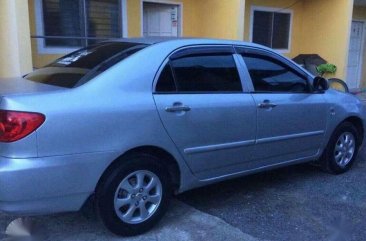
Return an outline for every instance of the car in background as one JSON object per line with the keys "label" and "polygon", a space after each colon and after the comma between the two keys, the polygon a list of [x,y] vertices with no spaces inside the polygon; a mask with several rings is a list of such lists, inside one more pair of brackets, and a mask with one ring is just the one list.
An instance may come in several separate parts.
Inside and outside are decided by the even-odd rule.
{"label": "car in background", "polygon": [[78,50],[26,75],[22,78],[0,80],[0,210],[11,214],[22,215],[36,215],[79,210],[89,198],[93,197],[99,215],[108,229],[118,235],[136,235],[149,230],[161,219],[167,208],[170,196],[192,189],[232,178],[290,165],[317,160],[322,169],[337,174],[346,172],[353,164],[363,140],[365,124],[365,109],[359,100],[350,94],[329,90],[326,79],[313,76],[290,60],[263,46],[238,41],[197,39],[179,39],[166,41],[149,39],[125,39],[118,41],[107,41]]}

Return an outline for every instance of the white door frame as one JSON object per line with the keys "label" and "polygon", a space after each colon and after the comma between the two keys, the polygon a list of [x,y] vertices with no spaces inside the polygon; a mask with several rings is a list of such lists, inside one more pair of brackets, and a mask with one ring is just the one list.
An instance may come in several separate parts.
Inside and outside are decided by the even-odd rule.
{"label": "white door frame", "polygon": [[152,3],[163,4],[167,5],[178,6],[178,37],[181,37],[183,34],[183,4],[182,2],[178,2],[165,0],[140,0],[140,12],[141,20],[140,18],[141,24],[141,37],[143,37],[144,25],[144,8],[143,10],[144,3]]}
{"label": "white door frame", "polygon": [[[355,22],[362,22],[363,24],[363,30],[361,42],[361,49],[359,59],[360,62],[359,63],[360,66],[357,75],[357,88],[359,88],[361,83],[360,83],[363,71],[363,66],[364,54],[365,48],[364,50],[365,45],[366,35],[366,19],[352,19],[352,23]],[[349,54],[349,50],[351,46],[349,46],[348,50],[348,54]],[[349,39],[351,39],[351,35],[350,34]],[[348,68],[348,63],[347,65],[347,70]],[[347,78],[345,79],[348,79],[348,75]],[[351,40],[350,43],[351,45]]]}

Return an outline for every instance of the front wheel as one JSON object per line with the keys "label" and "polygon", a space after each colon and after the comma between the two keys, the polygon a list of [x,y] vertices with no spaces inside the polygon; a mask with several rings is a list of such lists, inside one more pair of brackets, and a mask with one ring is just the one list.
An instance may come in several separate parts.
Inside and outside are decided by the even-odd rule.
{"label": "front wheel", "polygon": [[321,166],[324,171],[335,174],[341,174],[349,170],[352,166],[356,158],[358,153],[360,140],[359,139],[359,135],[357,130],[353,124],[348,122],[343,122],[340,126],[336,128],[321,158]]}
{"label": "front wheel", "polygon": [[164,169],[159,163],[159,160],[154,156],[142,154],[137,154],[124,157],[118,162],[120,163],[109,169],[98,186],[96,193],[96,204],[98,213],[106,227],[116,235],[129,236],[141,234],[152,228],[162,217],[166,211],[171,193],[170,188],[168,175]]}

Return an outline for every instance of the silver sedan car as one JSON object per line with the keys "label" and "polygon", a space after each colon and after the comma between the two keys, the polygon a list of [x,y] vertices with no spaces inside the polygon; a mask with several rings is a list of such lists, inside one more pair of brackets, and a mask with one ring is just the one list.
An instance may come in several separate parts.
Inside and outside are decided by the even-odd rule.
{"label": "silver sedan car", "polygon": [[327,81],[319,77],[314,77],[290,60],[263,46],[236,41],[193,39],[179,39],[166,41],[141,39],[102,42],[74,52],[21,78],[0,80],[0,211],[18,215],[36,215],[79,210],[91,196],[100,217],[108,229],[118,235],[136,235],[148,230],[161,219],[166,210],[171,196],[192,189],[228,179],[294,164],[316,161],[322,169],[335,174],[343,173],[350,169],[362,144],[365,126],[365,109],[361,102],[352,95],[328,89]]}

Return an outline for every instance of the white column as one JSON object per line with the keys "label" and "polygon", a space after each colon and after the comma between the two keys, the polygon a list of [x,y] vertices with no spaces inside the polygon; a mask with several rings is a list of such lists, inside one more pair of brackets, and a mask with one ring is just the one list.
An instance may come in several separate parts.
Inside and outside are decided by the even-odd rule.
{"label": "white column", "polygon": [[20,76],[31,71],[32,69],[32,59],[30,35],[28,1],[22,0],[1,0],[0,3],[0,77],[13,77]]}

